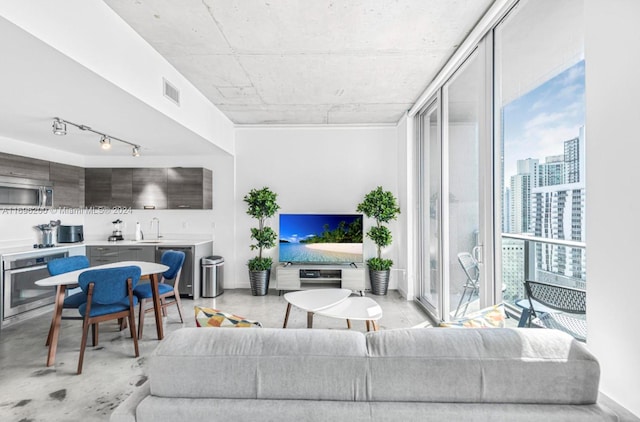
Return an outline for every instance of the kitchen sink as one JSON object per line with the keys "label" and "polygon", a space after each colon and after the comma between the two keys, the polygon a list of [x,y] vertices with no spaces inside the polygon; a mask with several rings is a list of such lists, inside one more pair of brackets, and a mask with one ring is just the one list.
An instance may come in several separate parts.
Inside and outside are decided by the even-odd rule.
{"label": "kitchen sink", "polygon": [[137,243],[148,244],[160,244],[164,242],[163,240],[139,240],[141,241],[137,241]]}

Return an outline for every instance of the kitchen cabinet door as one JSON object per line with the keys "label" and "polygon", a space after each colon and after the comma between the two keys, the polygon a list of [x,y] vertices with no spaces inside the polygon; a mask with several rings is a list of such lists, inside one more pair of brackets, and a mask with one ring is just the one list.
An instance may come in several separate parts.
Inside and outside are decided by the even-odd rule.
{"label": "kitchen cabinet door", "polygon": [[211,170],[200,168],[168,168],[168,207],[171,209],[212,209],[212,204],[211,198],[212,194],[212,174]]}
{"label": "kitchen cabinet door", "polygon": [[112,181],[112,168],[85,168],[85,206],[90,207],[112,207],[112,189],[111,185]]}
{"label": "kitchen cabinet door", "polygon": [[93,266],[117,262],[120,261],[119,254],[119,248],[115,246],[89,246],[87,250],[91,266]]}
{"label": "kitchen cabinet door", "polygon": [[83,207],[85,202],[84,193],[84,169],[80,167],[52,162],[50,164],[50,179],[54,184],[53,206],[58,207],[79,208]]}
{"label": "kitchen cabinet door", "polygon": [[132,173],[133,187],[133,208],[138,209],[165,209],[168,207],[167,190],[167,168],[134,168]]}
{"label": "kitchen cabinet door", "polygon": [[118,249],[119,250],[118,254],[120,261],[138,261],[155,262],[155,247],[151,246],[119,246]]}
{"label": "kitchen cabinet door", "polygon": [[115,207],[123,207],[128,208],[133,206],[133,169],[129,168],[113,168],[111,176],[111,204]]}
{"label": "kitchen cabinet door", "polygon": [[0,175],[7,176],[20,177],[30,179],[41,180],[45,181],[49,180],[49,161],[41,160],[4,153],[0,153]]}

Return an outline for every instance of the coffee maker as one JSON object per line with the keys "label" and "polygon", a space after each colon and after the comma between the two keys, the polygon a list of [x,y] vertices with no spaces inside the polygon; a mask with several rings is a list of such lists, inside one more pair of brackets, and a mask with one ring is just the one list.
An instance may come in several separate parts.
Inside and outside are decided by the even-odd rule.
{"label": "coffee maker", "polygon": [[122,230],[121,228],[122,220],[118,219],[112,222],[114,229],[111,236],[109,236],[108,241],[116,241],[123,240]]}

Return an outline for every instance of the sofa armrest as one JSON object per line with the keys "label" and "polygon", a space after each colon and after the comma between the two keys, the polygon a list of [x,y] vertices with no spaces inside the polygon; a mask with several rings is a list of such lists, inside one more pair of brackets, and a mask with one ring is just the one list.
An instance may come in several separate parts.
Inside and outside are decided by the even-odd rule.
{"label": "sofa armrest", "polygon": [[132,392],[132,394],[123,401],[113,412],[110,417],[110,422],[136,422],[136,410],[140,402],[150,395],[150,382],[147,381]]}

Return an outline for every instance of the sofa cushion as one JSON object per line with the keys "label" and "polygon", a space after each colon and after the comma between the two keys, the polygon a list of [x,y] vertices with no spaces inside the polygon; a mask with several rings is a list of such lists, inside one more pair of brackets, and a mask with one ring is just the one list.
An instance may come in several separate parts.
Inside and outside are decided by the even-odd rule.
{"label": "sofa cushion", "polygon": [[387,330],[367,334],[367,345],[370,357],[370,398],[375,401],[473,402],[512,403],[590,404],[596,402],[599,382],[599,364],[583,345],[567,334],[555,330],[498,328],[489,330],[469,328],[463,330],[417,329]]}
{"label": "sofa cushion", "polygon": [[205,398],[311,399],[322,400],[362,400],[366,399],[367,366],[365,337],[361,332],[338,330],[277,329],[241,330],[230,328],[219,328],[206,330],[195,328],[183,328],[167,335],[150,357],[149,372],[151,394],[162,397]]}

